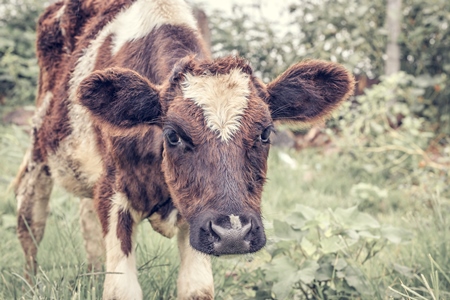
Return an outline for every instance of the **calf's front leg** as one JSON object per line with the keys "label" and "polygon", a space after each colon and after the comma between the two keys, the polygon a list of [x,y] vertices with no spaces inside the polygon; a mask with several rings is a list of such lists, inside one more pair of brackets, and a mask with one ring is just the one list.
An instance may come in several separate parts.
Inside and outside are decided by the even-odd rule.
{"label": "calf's front leg", "polygon": [[133,212],[126,208],[127,206],[120,204],[121,195],[115,195],[111,202],[99,203],[98,210],[104,233],[106,256],[106,275],[104,284],[103,297],[104,300],[142,300],[142,291],[138,281],[135,252],[134,247],[137,225],[137,221],[133,217]]}
{"label": "calf's front leg", "polygon": [[180,257],[181,260],[177,283],[178,295],[178,300],[207,300],[214,299],[214,286],[210,258],[209,256],[192,248],[189,241],[189,226],[187,223],[183,223],[179,228],[177,239]]}

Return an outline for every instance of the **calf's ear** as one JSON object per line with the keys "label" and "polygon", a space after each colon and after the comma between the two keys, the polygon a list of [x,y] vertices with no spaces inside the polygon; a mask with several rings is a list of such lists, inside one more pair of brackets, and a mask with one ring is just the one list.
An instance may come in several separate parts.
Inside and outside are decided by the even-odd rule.
{"label": "calf's ear", "polygon": [[134,71],[122,68],[110,68],[105,70],[95,71],[82,81],[78,88],[77,94],[78,98],[82,105],[89,109],[93,115],[116,126],[129,127],[143,123],[153,123],[161,116],[161,108],[158,89],[146,79]]}
{"label": "calf's ear", "polygon": [[309,60],[292,66],[272,82],[267,85],[267,90],[269,95],[267,100],[274,120],[299,121],[309,123],[317,121],[322,119],[328,115],[353,93],[354,89],[354,78],[345,68],[340,65],[334,63],[315,60]]}

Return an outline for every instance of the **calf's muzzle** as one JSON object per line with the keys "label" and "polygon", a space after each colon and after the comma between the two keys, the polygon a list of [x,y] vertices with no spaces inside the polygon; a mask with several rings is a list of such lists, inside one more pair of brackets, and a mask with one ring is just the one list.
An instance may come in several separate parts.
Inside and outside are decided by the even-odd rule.
{"label": "calf's muzzle", "polygon": [[258,251],[265,245],[266,241],[264,230],[260,217],[254,214],[236,215],[232,214],[228,215],[218,214],[201,214],[203,215],[190,224],[190,241],[192,247],[204,253],[217,256],[223,255],[242,254],[254,252]]}

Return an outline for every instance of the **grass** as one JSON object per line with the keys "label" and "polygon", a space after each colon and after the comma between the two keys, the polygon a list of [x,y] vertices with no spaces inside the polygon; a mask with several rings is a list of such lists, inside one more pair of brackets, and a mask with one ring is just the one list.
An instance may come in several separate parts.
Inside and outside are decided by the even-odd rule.
{"label": "grass", "polygon": [[[368,173],[353,156],[336,153],[326,155],[315,149],[308,149],[301,152],[273,148],[269,160],[269,180],[263,196],[263,208],[264,220],[269,239],[272,235],[272,219],[283,220],[296,204],[302,204],[321,210],[358,205],[360,209],[371,214],[382,224],[395,226],[413,233],[411,241],[394,245],[388,245],[364,266],[364,277],[368,279],[374,292],[368,299],[387,299],[392,298],[417,299],[450,299],[450,225],[447,217],[450,212],[448,175],[431,171],[420,177],[420,182],[408,181],[397,181],[382,172]],[[23,255],[15,233],[15,215],[16,205],[12,192],[6,189],[14,177],[28,144],[28,136],[22,129],[12,126],[0,126],[0,235],[2,239],[0,246],[0,299],[100,299],[103,279],[103,274],[88,274],[86,267],[86,261],[83,244],[79,228],[77,199],[56,186],[51,197],[51,212],[39,251],[38,259],[40,266],[35,285],[29,286],[23,278]],[[146,299],[175,299],[178,262],[175,239],[168,240],[153,232],[149,224],[145,221],[139,228],[137,250],[139,278]],[[216,299],[262,299],[264,292],[270,294],[271,285],[259,267],[269,261],[270,257],[264,250],[252,256],[229,259],[213,259]]]}

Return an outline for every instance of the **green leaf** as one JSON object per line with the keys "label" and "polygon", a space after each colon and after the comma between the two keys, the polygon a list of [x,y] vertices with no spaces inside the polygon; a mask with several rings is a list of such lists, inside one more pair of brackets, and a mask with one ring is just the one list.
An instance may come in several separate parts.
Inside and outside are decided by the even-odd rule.
{"label": "green leaf", "polygon": [[274,257],[278,255],[286,253],[290,250],[292,246],[292,243],[293,242],[284,240],[278,241],[277,240],[274,244],[273,241],[275,239],[271,239],[272,244],[267,245],[266,249],[271,256]]}
{"label": "green leaf", "polygon": [[378,221],[368,214],[359,212],[356,205],[347,209],[337,208],[333,213],[334,218],[339,225],[346,229],[361,230],[365,230],[369,229],[380,228],[380,225]]}
{"label": "green leaf", "polygon": [[316,277],[315,276],[317,271],[320,267],[318,263],[315,261],[310,260],[308,261],[307,261],[302,265],[300,270],[298,271],[296,276],[297,280],[302,282],[306,284],[310,284],[314,281]]}
{"label": "green leaf", "polygon": [[319,211],[315,209],[301,204],[297,204],[295,208],[295,212],[299,212],[303,217],[306,220],[314,220],[319,213]]}
{"label": "green leaf", "polygon": [[299,268],[296,262],[287,256],[280,256],[275,258],[274,258],[266,268],[266,279],[270,281],[276,282],[279,280],[283,280],[290,276],[296,274]]}
{"label": "green leaf", "polygon": [[298,230],[294,230],[287,222],[280,221],[278,220],[274,220],[273,222],[274,234],[277,238],[285,240],[293,240],[299,242],[300,242],[305,233],[302,232]]}
{"label": "green leaf", "polygon": [[335,253],[336,253],[341,250],[346,248],[346,246],[343,242],[342,239],[337,236],[332,236],[332,237],[321,240],[320,244],[321,250],[324,254]]}
{"label": "green leaf", "polygon": [[326,281],[331,280],[333,273],[333,266],[328,262],[320,264],[320,268],[316,271],[315,278],[318,281]]}
{"label": "green leaf", "polygon": [[348,264],[347,264],[346,260],[342,258],[340,258],[336,259],[336,260],[332,262],[332,264],[337,271],[343,270]]}
{"label": "green leaf", "polygon": [[345,276],[345,280],[348,284],[350,286],[354,288],[361,294],[370,294],[371,292],[367,283],[365,282],[363,273],[357,268],[353,266],[349,266],[344,270]]}
{"label": "green leaf", "polygon": [[295,282],[288,279],[284,279],[275,283],[272,288],[272,292],[276,295],[276,299],[288,299],[288,297],[291,291],[292,291],[292,287]]}
{"label": "green leaf", "polygon": [[300,245],[303,250],[308,256],[312,256],[317,250],[317,247],[306,238],[303,238]]}
{"label": "green leaf", "polygon": [[411,240],[412,236],[412,232],[411,232],[407,230],[390,226],[386,226],[386,227],[381,228],[381,236],[385,238],[392,243],[397,244]]}
{"label": "green leaf", "polygon": [[289,295],[292,290],[293,285],[299,280],[297,275],[298,267],[296,263],[287,256],[282,256],[273,259],[269,265],[270,267],[266,269],[266,279],[275,283],[272,288],[272,292],[277,296],[277,299],[286,299]]}
{"label": "green leaf", "polygon": [[298,229],[302,229],[302,226],[303,228],[307,221],[308,220],[304,217],[303,213],[297,212],[292,212],[286,219],[286,220],[293,228]]}
{"label": "green leaf", "polygon": [[364,230],[363,231],[359,231],[358,233],[360,237],[371,240],[375,240],[380,239],[380,236],[379,235],[375,235],[368,231]]}
{"label": "green leaf", "polygon": [[340,279],[345,278],[345,273],[343,271],[339,271],[337,272],[336,273],[336,277]]}

